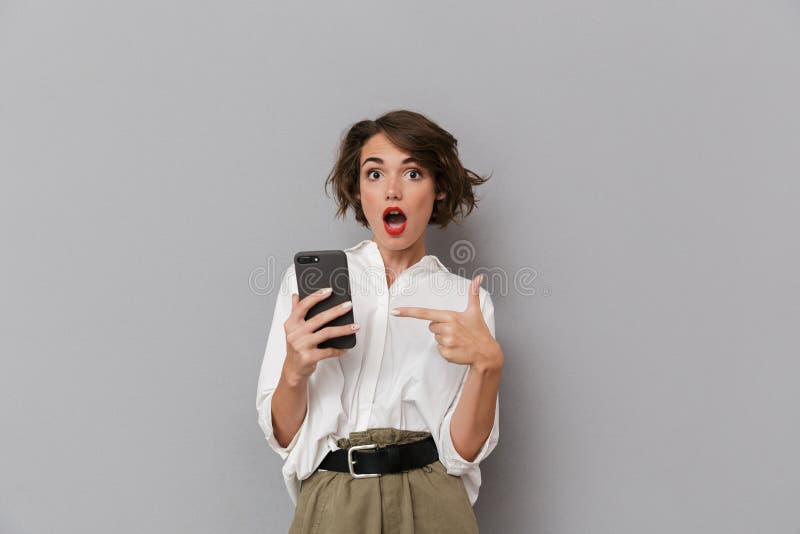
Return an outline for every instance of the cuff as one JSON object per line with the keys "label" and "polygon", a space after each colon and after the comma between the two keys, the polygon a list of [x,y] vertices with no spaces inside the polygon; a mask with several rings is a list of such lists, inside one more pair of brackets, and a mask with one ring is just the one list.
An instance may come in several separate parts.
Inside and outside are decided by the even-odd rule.
{"label": "cuff", "polygon": [[450,424],[454,412],[450,412],[443,421],[441,435],[441,442],[442,456],[440,459],[446,469],[447,473],[451,475],[460,476],[476,468],[490,454],[497,444],[499,436],[499,400],[496,406],[494,423],[491,431],[475,458],[471,461],[468,461],[461,456],[454,446],[450,432]]}
{"label": "cuff", "polygon": [[285,460],[294,448],[298,441],[300,435],[306,425],[308,418],[308,408],[304,419],[291,441],[286,447],[282,447],[277,440],[275,436],[272,421],[272,416],[271,405],[274,389],[265,393],[262,403],[263,408],[260,419],[261,426],[267,441],[270,447]]}

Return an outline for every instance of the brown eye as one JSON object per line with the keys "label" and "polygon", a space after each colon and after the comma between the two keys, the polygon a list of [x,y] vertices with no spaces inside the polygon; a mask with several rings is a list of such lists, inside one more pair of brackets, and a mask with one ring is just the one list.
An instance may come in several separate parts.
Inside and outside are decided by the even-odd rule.
{"label": "brown eye", "polygon": [[373,178],[372,174],[379,172],[376,170],[370,170],[372,171],[368,171],[367,176],[368,180],[369,179]]}

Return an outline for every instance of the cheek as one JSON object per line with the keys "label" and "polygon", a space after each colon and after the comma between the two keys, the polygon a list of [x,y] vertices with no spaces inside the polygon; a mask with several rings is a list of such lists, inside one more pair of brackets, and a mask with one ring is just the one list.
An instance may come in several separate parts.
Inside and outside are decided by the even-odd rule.
{"label": "cheek", "polygon": [[381,209],[380,194],[375,191],[371,191],[369,187],[363,187],[363,183],[360,192],[362,209],[367,217],[371,217],[374,215],[377,219],[381,215],[377,212]]}
{"label": "cheek", "polygon": [[431,211],[435,201],[435,193],[432,186],[414,193],[412,203],[416,211],[421,212]]}

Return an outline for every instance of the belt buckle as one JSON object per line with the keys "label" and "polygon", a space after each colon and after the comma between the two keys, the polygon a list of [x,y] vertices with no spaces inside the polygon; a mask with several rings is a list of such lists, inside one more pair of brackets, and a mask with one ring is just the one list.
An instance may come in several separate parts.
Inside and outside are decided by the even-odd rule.
{"label": "belt buckle", "polygon": [[353,451],[358,450],[370,449],[374,449],[378,446],[375,444],[370,444],[364,445],[351,446],[348,450],[347,454],[348,466],[350,473],[353,478],[363,478],[380,477],[382,473],[369,473],[359,474],[355,473],[354,469],[354,465],[357,461],[353,459]]}

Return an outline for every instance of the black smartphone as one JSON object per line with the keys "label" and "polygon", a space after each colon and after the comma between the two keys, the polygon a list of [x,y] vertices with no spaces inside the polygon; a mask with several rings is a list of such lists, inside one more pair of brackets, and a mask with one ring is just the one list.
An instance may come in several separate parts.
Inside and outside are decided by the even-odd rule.
{"label": "black smartphone", "polygon": [[[342,250],[298,251],[294,257],[294,262],[299,298],[302,299],[320,289],[328,287],[332,287],[332,294],[311,307],[305,318],[307,320],[326,310],[350,300],[351,296],[348,266],[346,253]],[[354,333],[325,340],[318,344],[316,348],[326,348],[330,347],[342,349],[354,347],[357,341]],[[348,312],[319,327],[338,326],[354,323],[353,307]]]}

